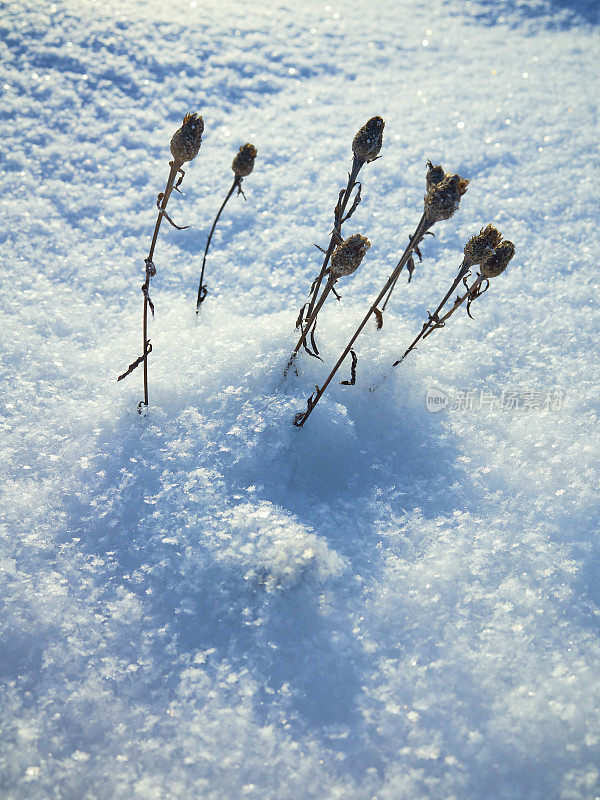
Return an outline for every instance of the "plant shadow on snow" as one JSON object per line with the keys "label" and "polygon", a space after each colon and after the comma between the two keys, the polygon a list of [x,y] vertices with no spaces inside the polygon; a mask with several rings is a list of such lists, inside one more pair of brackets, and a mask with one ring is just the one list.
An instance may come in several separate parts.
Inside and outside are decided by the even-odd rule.
{"label": "plant shadow on snow", "polygon": [[[285,715],[292,730],[322,731],[324,747],[341,730],[344,737],[334,747],[352,754],[357,769],[378,764],[378,757],[366,740],[358,699],[372,660],[353,631],[352,603],[357,587],[355,575],[373,575],[379,568],[377,522],[390,495],[400,493],[407,511],[419,506],[426,517],[454,509],[456,486],[463,476],[456,466],[456,451],[437,415],[428,414],[421,396],[399,407],[395,392],[386,388],[372,395],[359,387],[334,391],[302,431],[291,425],[305,385],[291,384],[281,391],[279,371],[260,396],[257,377],[230,394],[220,392],[203,401],[202,410],[189,404],[189,395],[173,399],[157,396],[158,411],[145,419],[132,412],[99,435],[97,457],[79,497],[71,501],[69,530],[88,560],[107,565],[98,575],[98,600],[108,608],[122,591],[134,594],[145,610],[139,632],[117,620],[113,622],[132,658],[143,637],[154,667],[146,678],[138,671],[138,696],[165,704],[165,697],[176,697],[181,670],[198,653],[210,653],[207,665],[224,661],[251,673],[259,688],[255,714],[266,722]],[[419,393],[408,381],[407,398]]]}
{"label": "plant shadow on snow", "polygon": [[360,570],[365,548],[379,539],[372,521],[383,512],[379,508],[392,498],[409,512],[418,506],[425,516],[433,517],[455,507],[457,482],[462,481],[460,502],[468,491],[462,471],[456,468],[457,451],[439,416],[426,411],[423,390],[410,378],[400,393],[385,384],[373,393],[362,387],[334,387],[329,398],[327,394],[301,430],[291,425],[294,412],[302,410],[306,398],[294,399],[274,422],[278,432],[276,441],[271,427],[265,427],[246,454],[230,465],[226,475],[234,488],[254,484],[260,496],[291,513],[335,546],[335,550],[351,560],[355,555],[359,560],[355,567]]}

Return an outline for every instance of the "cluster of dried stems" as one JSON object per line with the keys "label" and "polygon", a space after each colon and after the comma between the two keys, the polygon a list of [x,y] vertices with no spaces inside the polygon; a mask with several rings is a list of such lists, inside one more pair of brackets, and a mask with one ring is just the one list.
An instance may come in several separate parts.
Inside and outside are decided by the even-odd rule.
{"label": "cluster of dried stems", "polygon": [[[383,142],[384,121],[379,117],[373,117],[359,131],[352,142],[353,160],[346,187],[339,192],[337,204],[334,209],[334,219],[333,228],[327,249],[319,248],[324,254],[321,270],[311,287],[308,301],[302,306],[295,326],[300,329],[300,336],[286,368],[286,375],[302,346],[309,355],[320,358],[315,339],[317,316],[331,291],[339,298],[333,286],[340,277],[350,275],[358,268],[364,255],[370,247],[370,242],[365,238],[357,234],[344,241],[342,234],[342,226],[353,214],[361,201],[362,185],[357,180],[358,175],[363,166],[377,159]],[[357,188],[350,209],[346,210],[356,186]],[[327,275],[327,283],[319,295],[321,284]],[[311,350],[306,342],[310,336]]]}
{"label": "cluster of dried stems", "polygon": [[[320,357],[314,338],[317,316],[327,296],[340,276],[350,274],[356,270],[370,244],[367,239],[357,234],[345,240],[341,235],[341,225],[354,211],[360,201],[360,184],[350,211],[344,216],[345,209],[356,182],[356,176],[363,165],[378,157],[381,148],[384,123],[380,117],[373,117],[358,133],[353,142],[354,161],[346,190],[341,192],[334,213],[334,228],[320,274],[312,284],[308,303],[301,310],[297,323],[301,331],[299,340],[285,369],[287,373],[301,347],[312,356]],[[378,330],[383,327],[383,315],[403,268],[407,267],[409,283],[415,268],[414,253],[422,261],[421,245],[426,235],[434,235],[431,229],[437,223],[450,219],[459,208],[461,198],[466,192],[470,181],[458,175],[446,173],[442,166],[428,162],[423,212],[404,252],[321,386],[317,386],[307,401],[307,409],[295,416],[294,423],[298,428],[303,426],[347,357],[351,355],[351,379],[342,381],[341,385],[354,385],[356,381],[357,356],[353,346],[370,319],[374,316]],[[471,303],[488,289],[490,279],[502,273],[514,254],[514,245],[508,241],[502,241],[502,236],[491,224],[467,241],[464,251],[464,258],[457,275],[435,312],[431,314],[419,334],[401,358],[393,363],[396,367],[421,339],[425,339],[436,329],[443,327],[450,316],[466,301],[469,315]],[[464,282],[465,294],[457,297],[449,311],[441,313],[460,282]],[[468,279],[474,266],[480,266],[480,271],[469,286]],[[327,274],[328,278],[325,288],[318,298],[319,287]],[[336,268],[337,263],[345,264],[343,269]],[[311,349],[307,344],[307,336],[310,337]],[[367,151],[362,143],[368,145]]]}
{"label": "cluster of dried stems", "polygon": [[[126,371],[117,377],[117,381],[121,381],[143,363],[143,372],[144,399],[138,404],[138,412],[149,405],[148,374],[148,357],[152,350],[152,346],[148,337],[148,308],[154,314],[154,305],[150,297],[150,281],[156,274],[156,269],[153,259],[159,232],[163,218],[179,231],[190,226],[177,226],[167,213],[166,208],[173,191],[181,192],[179,188],[185,175],[182,166],[195,158],[200,149],[204,127],[203,117],[195,113],[189,113],[184,116],[182,124],[172,137],[170,147],[173,158],[169,163],[170,170],[164,192],[159,193],[156,201],[158,213],[148,255],[145,261],[145,280],[142,286],[143,299],[142,333],[142,354],[130,364]],[[257,153],[256,148],[251,144],[247,143],[241,146],[232,163],[234,181],[212,224],[205,248],[197,297],[196,314],[207,293],[203,280],[208,251],[217,223],[226,204],[236,189],[245,197],[241,188],[242,179],[252,173]]]}
{"label": "cluster of dried stems", "polygon": [[[300,310],[296,325],[299,330],[299,337],[285,369],[285,376],[294,364],[300,349],[322,361],[315,337],[318,316],[331,292],[339,299],[335,286],[340,279],[351,275],[358,269],[372,243],[359,232],[343,238],[342,227],[352,216],[362,200],[362,185],[357,179],[363,167],[379,158],[383,142],[384,120],[377,116],[370,119],[358,132],[352,142],[353,159],[345,188],[340,189],[333,213],[333,226],[327,248],[318,248],[323,254],[322,268],[310,287],[308,300]],[[421,245],[436,223],[450,219],[456,212],[469,184],[468,180],[456,174],[446,173],[442,166],[427,162],[423,211],[403,253],[325,380],[308,399],[306,410],[294,416],[294,425],[303,426],[347,357],[351,356],[350,380],[340,381],[344,386],[356,384],[357,355],[354,349],[355,342],[371,318],[375,319],[377,329],[383,328],[383,316],[402,271],[406,266],[409,283],[415,269],[415,255],[422,261]],[[490,280],[503,272],[515,253],[514,244],[505,240],[496,228],[489,224],[467,242],[459,271],[441,301],[402,356],[391,365],[395,368],[420,342],[445,325],[452,314],[465,303],[469,317],[471,304],[489,288]],[[148,357],[153,350],[148,336],[148,309],[154,316],[154,305],[150,297],[150,281],[157,274],[153,258],[159,232],[163,218],[178,230],[183,230],[167,214],[166,208],[173,191],[178,191],[185,174],[181,165],[194,159],[200,149],[204,124],[202,117],[196,114],[186,114],[180,127],[171,139],[170,148],[173,157],[165,189],[157,198],[158,214],[145,266],[145,280],[143,286],[142,353],[117,380],[122,380],[143,363],[144,397],[137,408],[148,407]],[[252,144],[247,143],[241,146],[232,163],[234,180],[215,217],[206,242],[196,300],[196,314],[208,294],[204,278],[207,257],[214,232],[225,206],[236,190],[245,197],[241,187],[243,179],[253,172],[257,151]],[[447,309],[450,298],[462,282],[465,290]],[[475,266],[479,271],[469,285],[469,279]]]}

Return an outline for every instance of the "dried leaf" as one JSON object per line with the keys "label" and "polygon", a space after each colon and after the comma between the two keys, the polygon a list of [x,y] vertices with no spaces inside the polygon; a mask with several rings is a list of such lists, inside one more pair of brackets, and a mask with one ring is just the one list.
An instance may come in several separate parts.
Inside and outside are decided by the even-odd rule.
{"label": "dried leaf", "polygon": [[318,349],[316,344],[315,337],[314,333],[315,335],[316,324],[312,329],[310,333],[311,347],[312,345],[313,351],[313,355],[321,360]]}
{"label": "dried leaf", "polygon": [[296,414],[294,418],[293,424],[297,427],[302,427],[305,421],[314,407],[316,403],[315,398],[319,391],[319,387],[316,385],[315,390],[307,400],[307,408],[305,412],[301,412]]}
{"label": "dried leaf", "polygon": [[374,308],[373,312],[376,318],[376,328],[377,330],[381,330],[383,326],[383,315],[382,311],[377,308]]}
{"label": "dried leaf", "polygon": [[189,225],[183,226],[178,226],[171,218],[164,209],[162,212],[163,217],[167,220],[167,221],[170,225],[178,230],[183,230],[190,227]]}
{"label": "dried leaf", "polygon": [[313,350],[308,347],[306,339],[309,333],[308,331],[304,332],[303,330],[303,346],[306,353],[312,357],[318,358],[319,360],[323,361],[319,354],[315,339],[316,320],[310,332],[310,339]]}
{"label": "dried leaf", "polygon": [[[126,371],[117,378],[117,382],[121,381],[135,370],[144,360],[144,356],[140,356],[133,362],[129,365]],[[149,355],[152,351],[152,346],[149,339],[146,344],[146,355]]]}
{"label": "dried leaf", "polygon": [[342,223],[349,219],[355,211],[362,199],[361,194],[362,186],[360,182],[358,182],[354,185],[358,185],[358,190],[354,198],[352,205],[350,209],[346,214],[341,221]]}
{"label": "dried leaf", "polygon": [[185,173],[181,168],[177,171],[179,176],[176,183],[175,182],[174,188],[176,191],[183,195],[183,193],[179,188],[182,182],[185,175]]}
{"label": "dried leaf", "polygon": [[334,210],[334,215],[335,227],[339,226],[341,214],[341,209],[345,193],[345,189],[341,189],[339,193],[338,200]]}
{"label": "dried leaf", "polygon": [[351,369],[351,377],[350,381],[345,380],[340,382],[340,385],[353,386],[356,382],[356,373],[357,357],[355,352],[352,349],[350,352],[352,358]]}
{"label": "dried leaf", "polygon": [[142,287],[142,291],[144,296],[147,301],[151,311],[152,315],[153,317],[155,313],[154,305],[149,295],[149,290],[146,282]]}
{"label": "dried leaf", "polygon": [[303,325],[304,317],[304,313],[309,303],[305,303],[301,308],[295,325],[296,329],[300,328],[301,330]]}
{"label": "dried leaf", "polygon": [[470,307],[473,301],[482,295],[488,289],[490,284],[486,278],[486,284],[484,288],[482,288],[483,284],[481,284],[471,293],[469,290],[469,298],[467,302],[467,308],[466,306],[468,316],[472,319],[474,319],[470,312]]}
{"label": "dried leaf", "polygon": [[415,269],[415,265],[413,257],[412,258],[412,254],[407,261],[408,279],[408,283],[412,282],[411,281],[412,276]]}
{"label": "dried leaf", "polygon": [[422,261],[422,255],[420,250],[418,246],[416,244],[413,249],[414,251],[417,255],[421,264]]}

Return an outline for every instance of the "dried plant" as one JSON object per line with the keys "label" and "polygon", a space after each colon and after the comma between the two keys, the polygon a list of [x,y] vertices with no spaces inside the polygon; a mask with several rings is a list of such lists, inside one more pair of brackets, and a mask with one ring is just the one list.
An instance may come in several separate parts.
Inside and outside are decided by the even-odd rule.
{"label": "dried plant", "polygon": [[[342,226],[352,215],[361,201],[361,184],[357,180],[357,176],[364,165],[378,159],[383,142],[383,132],[385,124],[381,117],[377,116],[371,118],[356,134],[352,142],[353,160],[346,187],[339,192],[338,200],[334,209],[334,224],[327,250],[316,246],[325,254],[319,275],[312,283],[308,301],[301,307],[295,327],[300,329],[300,337],[285,369],[285,375],[293,363],[299,350],[302,346],[309,355],[320,358],[315,339],[315,333],[318,314],[331,291],[339,298],[334,288],[337,279],[343,275],[351,274],[361,261],[348,273],[329,267],[329,262],[339,250],[338,265],[345,250],[353,246],[347,243],[358,241],[355,236],[344,241],[342,234]],[[319,292],[325,276],[330,276],[320,296]],[[358,186],[349,210],[346,211],[354,190]],[[307,337],[310,337],[312,350],[307,345]]]}
{"label": "dried plant", "polygon": [[383,326],[383,312],[379,307],[384,297],[386,304],[400,274],[405,266],[414,271],[413,251],[420,255],[419,245],[437,222],[448,219],[458,210],[461,197],[465,194],[469,181],[455,174],[446,174],[441,166],[435,166],[428,162],[428,170],[426,176],[426,193],[424,199],[424,211],[413,235],[409,237],[409,243],[389,278],[375,300],[372,304],[330,373],[321,387],[317,386],[315,392],[308,398],[306,411],[298,413],[294,419],[294,423],[298,428],[303,426],[346,358],[350,353],[352,360],[350,381],[342,381],[342,385],[354,385],[356,380],[356,372],[357,356],[353,349],[353,345],[371,317],[375,315],[378,329]]}
{"label": "dried plant", "polygon": [[[425,207],[423,217],[420,224],[424,226],[422,230],[414,233],[420,237],[413,245],[413,250],[421,262],[422,257],[419,246],[432,224],[438,221],[449,219],[456,211],[461,197],[466,191],[469,181],[455,174],[446,174],[441,165],[434,165],[428,160],[426,178],[426,194],[424,200]],[[381,311],[385,311],[398,279],[398,277],[392,284],[382,305]],[[407,262],[408,282],[410,282],[415,268],[414,259],[411,255]]]}
{"label": "dried plant", "polygon": [[253,172],[257,152],[256,148],[251,143],[246,143],[240,147],[239,151],[232,162],[232,169],[234,173],[234,180],[213,222],[207,241],[204,254],[199,283],[196,306],[196,313],[199,313],[199,307],[206,297],[207,293],[207,288],[203,281],[207,256],[213,235],[220,217],[228,201],[236,189],[238,194],[242,194],[245,200],[245,195],[241,187],[242,180]]}
{"label": "dried plant", "polygon": [[[371,242],[360,234],[355,234],[336,246],[331,259],[331,266],[328,270],[328,280],[312,312],[312,320],[309,326],[312,351],[307,344],[304,345],[307,352],[321,360],[314,336],[316,320],[318,314],[331,290],[337,295],[334,285],[340,277],[351,275],[358,269],[364,256],[371,246]],[[291,365],[292,360],[287,364],[286,373]]]}
{"label": "dried plant", "polygon": [[[467,314],[472,318],[470,311],[470,305],[490,287],[489,279],[500,275],[507,267],[515,252],[515,245],[508,240],[502,241],[502,236],[492,225],[488,225],[468,241],[464,249],[464,258],[455,280],[433,314],[428,314],[428,319],[421,331],[405,352],[403,356],[394,363],[394,367],[400,364],[416,346],[420,340],[428,337],[434,330],[444,327],[450,316],[466,301]],[[456,298],[452,306],[445,314],[441,315],[442,310],[461,281],[465,285],[466,292]],[[480,265],[480,271],[469,287],[468,280],[472,267]]]}
{"label": "dried plant", "polygon": [[179,188],[185,175],[181,165],[195,158],[200,148],[204,124],[202,116],[188,113],[183,118],[182,126],[176,131],[171,140],[170,147],[173,160],[169,162],[170,170],[164,192],[158,193],[157,200],[158,214],[148,256],[145,260],[145,281],[141,288],[144,298],[142,328],[143,342],[142,355],[129,365],[128,369],[116,379],[119,381],[123,379],[143,363],[144,389],[144,398],[138,405],[138,410],[149,404],[148,383],[148,355],[153,351],[148,336],[148,307],[154,317],[154,306],[149,293],[151,278],[156,275],[156,268],[153,262],[153,258],[159,231],[163,218],[179,231],[189,226],[177,226],[167,213],[166,208],[173,190],[180,192]]}

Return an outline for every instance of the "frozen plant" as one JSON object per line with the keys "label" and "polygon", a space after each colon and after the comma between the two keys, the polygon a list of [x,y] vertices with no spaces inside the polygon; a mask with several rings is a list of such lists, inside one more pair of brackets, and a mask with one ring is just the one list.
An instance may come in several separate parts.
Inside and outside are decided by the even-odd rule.
{"label": "frozen plant", "polygon": [[217,213],[212,225],[207,241],[204,254],[198,289],[196,307],[197,314],[200,306],[207,294],[207,288],[203,281],[206,261],[212,238],[219,219],[227,203],[235,190],[246,199],[243,191],[241,185],[243,178],[251,174],[254,168],[254,164],[257,154],[256,148],[251,143],[246,143],[240,147],[239,151],[232,162],[232,169],[234,173],[234,180],[224,200]]}
{"label": "frozen plant", "polygon": [[[428,337],[434,330],[444,327],[447,319],[467,300],[467,312],[471,319],[470,307],[473,301],[479,297],[489,288],[491,278],[497,277],[506,269],[515,252],[515,245],[507,240],[502,241],[501,233],[490,224],[469,240],[464,249],[464,258],[455,280],[433,314],[429,314],[427,322],[423,326],[421,331],[405,352],[403,356],[394,363],[394,367],[401,363],[416,346],[419,341]],[[440,317],[442,310],[461,281],[465,285],[466,293],[458,296],[449,310]],[[480,265],[480,272],[469,287],[468,280],[472,267]]]}
{"label": "frozen plant", "polygon": [[145,281],[141,288],[144,297],[142,329],[143,346],[142,355],[129,365],[128,369],[116,379],[120,381],[132,372],[143,362],[144,398],[138,405],[139,412],[143,406],[147,407],[149,402],[148,383],[148,356],[152,351],[152,346],[148,337],[148,307],[154,317],[154,306],[149,293],[151,278],[156,275],[156,268],[153,262],[154,251],[163,217],[176,229],[181,230],[187,226],[177,226],[165,211],[173,190],[180,192],[179,188],[185,175],[181,165],[195,158],[200,148],[204,124],[202,116],[195,113],[187,113],[183,119],[182,125],[171,138],[170,147],[173,160],[169,162],[170,170],[164,192],[158,193],[157,200],[158,214],[148,256],[145,260]]}
{"label": "frozen plant", "polygon": [[[311,319],[315,320],[328,295],[332,291],[338,296],[334,287],[339,278],[351,275],[358,269],[364,256],[371,246],[371,242],[365,237],[360,234],[354,234],[345,240],[341,240],[336,246],[331,257],[331,266],[328,270],[328,279],[321,295],[314,308]],[[314,336],[314,327],[311,322],[310,331],[310,337],[312,352],[305,346],[308,352],[321,360]]]}
{"label": "frozen plant", "polygon": [[[458,201],[466,189],[468,182],[456,175],[445,174],[442,165],[433,165],[431,161],[427,162],[425,207],[423,216],[415,233],[411,239],[415,238],[412,249],[421,262],[422,258],[419,246],[426,234],[435,235],[428,230],[434,222],[447,219],[454,214],[458,206]],[[380,311],[385,311],[400,274],[400,272],[392,283]],[[415,267],[412,251],[406,263],[408,274],[408,281],[410,283]]]}
{"label": "frozen plant", "polygon": [[295,414],[294,423],[297,427],[302,427],[346,358],[350,354],[352,359],[350,380],[340,382],[344,385],[354,385],[356,380],[356,372],[357,356],[353,349],[353,345],[371,317],[375,315],[377,327],[381,328],[383,324],[383,315],[379,305],[384,298],[388,300],[401,272],[405,266],[414,271],[413,251],[420,255],[419,246],[435,223],[448,219],[458,210],[461,198],[467,190],[469,180],[455,174],[447,174],[440,165],[434,166],[428,161],[426,179],[426,193],[424,197],[424,212],[404,252],[380,293],[372,304],[330,373],[321,387],[317,386],[315,392],[308,398],[306,411]]}
{"label": "frozen plant", "polygon": [[[339,192],[337,204],[334,209],[334,224],[327,250],[317,247],[325,254],[319,275],[312,283],[308,301],[301,307],[295,327],[300,329],[301,334],[285,370],[286,374],[293,363],[299,350],[302,346],[309,355],[319,358],[319,352],[315,340],[317,316],[331,290],[339,298],[334,288],[334,284],[341,275],[351,274],[361,261],[349,273],[329,268],[330,259],[342,248],[349,248],[348,242],[357,241],[355,237],[351,237],[345,242],[342,236],[342,226],[352,215],[361,201],[361,183],[357,181],[357,176],[364,165],[378,159],[383,142],[383,131],[386,124],[380,116],[374,116],[356,134],[352,142],[353,160],[346,188]],[[356,185],[358,187],[349,210],[345,212]],[[327,274],[329,278],[319,297],[320,286]],[[312,350],[307,346],[307,339],[310,335]]]}

